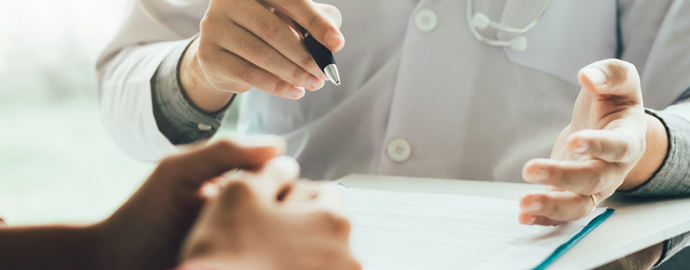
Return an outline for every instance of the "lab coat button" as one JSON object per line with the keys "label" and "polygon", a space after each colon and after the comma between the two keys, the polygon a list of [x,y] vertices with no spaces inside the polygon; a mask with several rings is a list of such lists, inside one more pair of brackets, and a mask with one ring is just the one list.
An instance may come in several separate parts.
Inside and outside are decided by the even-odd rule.
{"label": "lab coat button", "polygon": [[436,14],[436,13],[429,9],[421,9],[417,14],[415,19],[415,23],[418,29],[422,32],[429,32],[436,28],[438,21]]}
{"label": "lab coat button", "polygon": [[198,124],[198,129],[203,131],[207,131],[212,130],[213,127],[212,126],[201,123]]}
{"label": "lab coat button", "polygon": [[410,158],[411,152],[411,145],[406,140],[402,139],[395,139],[388,144],[387,151],[389,157],[393,160],[397,162],[403,162]]}

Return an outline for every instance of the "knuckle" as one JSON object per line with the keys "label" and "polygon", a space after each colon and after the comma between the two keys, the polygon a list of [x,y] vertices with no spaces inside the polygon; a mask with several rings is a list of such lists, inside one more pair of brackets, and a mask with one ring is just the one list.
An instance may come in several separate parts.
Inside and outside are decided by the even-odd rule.
{"label": "knuckle", "polygon": [[274,94],[277,95],[281,96],[288,93],[291,86],[289,82],[285,80],[280,80],[275,84],[274,89]]}
{"label": "knuckle", "polygon": [[200,62],[212,62],[215,58],[214,56],[215,52],[213,42],[207,39],[202,35],[199,40],[199,46],[197,52],[197,57]]}
{"label": "knuckle", "polygon": [[262,43],[256,42],[257,43],[250,44],[245,47],[245,49],[247,54],[251,60],[250,62],[263,64],[270,63],[271,63],[270,57],[268,54],[269,51],[267,46],[266,45]]}
{"label": "knuckle", "polygon": [[601,174],[597,171],[590,170],[589,172],[591,176],[588,185],[584,188],[583,192],[588,195],[589,194],[593,194],[603,182],[603,178]]}
{"label": "knuckle", "polygon": [[307,53],[306,55],[302,57],[299,64],[301,65],[299,66],[305,67],[312,66],[310,65],[316,66],[315,60],[314,60],[313,56]]}
{"label": "knuckle", "polygon": [[222,152],[225,152],[230,149],[235,149],[237,146],[233,141],[225,139],[215,142],[212,146],[211,146],[214,150]]}
{"label": "knuckle", "polygon": [[614,60],[607,63],[607,72],[605,72],[608,78],[609,83],[615,85],[619,85],[626,81],[628,76],[628,70],[627,65],[622,61],[618,60]]}
{"label": "knuckle", "polygon": [[219,196],[219,200],[221,207],[229,207],[227,208],[239,207],[240,203],[250,201],[254,196],[254,192],[250,184],[246,181],[240,180],[232,181],[228,183]]}
{"label": "knuckle", "polygon": [[203,17],[199,24],[199,28],[201,33],[209,32],[213,32],[213,30],[215,27],[215,22],[211,19],[208,17]]}
{"label": "knuckle", "polygon": [[580,207],[578,212],[577,213],[577,218],[580,218],[585,216],[588,215],[591,210],[592,202],[590,197],[588,196],[580,196],[579,203],[584,207]]}
{"label": "knuckle", "polygon": [[178,164],[180,159],[180,155],[172,155],[166,157],[161,160],[159,164],[156,168],[154,174],[160,173],[167,174],[173,174],[176,169],[178,168]]}
{"label": "knuckle", "polygon": [[327,225],[331,232],[336,233],[334,234],[340,235],[344,233],[349,233],[351,228],[351,224],[349,220],[343,216],[331,211],[324,210],[320,213],[320,217]]}
{"label": "knuckle", "polygon": [[308,21],[309,21],[309,24],[308,25],[313,29],[317,29],[324,26],[329,24],[329,23],[324,17],[317,13],[313,13],[315,14],[311,14]]}
{"label": "knuckle", "polygon": [[627,158],[630,152],[630,148],[627,144],[623,144],[617,152],[614,158],[617,160],[623,160]]}
{"label": "knuckle", "polygon": [[549,217],[555,217],[561,214],[561,206],[556,203],[549,203],[548,206],[549,204],[547,215]]}
{"label": "knuckle", "polygon": [[243,68],[238,72],[237,77],[238,77],[240,81],[244,82],[250,85],[254,85],[258,80],[259,73],[254,69],[252,68]]}
{"label": "knuckle", "polygon": [[283,29],[282,25],[279,24],[274,21],[270,20],[260,20],[259,24],[259,28],[260,30],[263,34],[266,40],[276,41],[280,41],[282,39],[283,33]]}
{"label": "knuckle", "polygon": [[300,2],[304,0],[280,0],[280,4],[284,7],[289,7],[297,5],[299,1]]}
{"label": "knuckle", "polygon": [[292,73],[293,82],[304,81],[309,81],[311,75],[305,71],[305,70],[300,67],[295,67]]}

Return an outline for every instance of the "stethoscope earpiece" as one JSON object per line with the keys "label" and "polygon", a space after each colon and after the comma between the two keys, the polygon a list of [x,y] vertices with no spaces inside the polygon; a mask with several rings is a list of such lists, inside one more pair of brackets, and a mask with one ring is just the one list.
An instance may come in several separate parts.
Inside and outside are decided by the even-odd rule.
{"label": "stethoscope earpiece", "polygon": [[480,12],[476,12],[471,21],[473,26],[479,29],[483,29],[482,30],[487,28],[490,21],[490,19],[484,14]]}
{"label": "stethoscope earpiece", "polygon": [[472,16],[473,6],[473,0],[467,0],[467,9],[466,14],[470,31],[476,39],[489,45],[501,47],[509,47],[514,50],[519,51],[525,51],[527,48],[527,39],[523,36],[519,36],[509,40],[502,40],[486,38],[479,33],[477,29],[483,30],[489,28],[504,32],[515,34],[523,34],[530,30],[538,21],[543,15],[551,0],[546,0],[537,14],[528,24],[521,28],[512,27],[492,21],[488,16],[481,12],[477,12]]}

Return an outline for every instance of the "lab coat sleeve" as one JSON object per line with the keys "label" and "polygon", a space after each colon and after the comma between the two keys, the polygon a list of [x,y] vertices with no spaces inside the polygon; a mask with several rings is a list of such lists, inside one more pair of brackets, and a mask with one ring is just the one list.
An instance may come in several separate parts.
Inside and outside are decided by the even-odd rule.
{"label": "lab coat sleeve", "polygon": [[167,155],[177,151],[176,147],[158,130],[152,108],[151,79],[164,58],[173,50],[182,44],[189,41],[183,40],[193,35],[174,30],[174,28],[163,23],[159,19],[162,10],[156,10],[164,1],[135,0],[129,7],[127,18],[111,43],[102,53],[97,63],[100,111],[105,128],[117,144],[125,153],[138,159],[149,161],[156,161]]}

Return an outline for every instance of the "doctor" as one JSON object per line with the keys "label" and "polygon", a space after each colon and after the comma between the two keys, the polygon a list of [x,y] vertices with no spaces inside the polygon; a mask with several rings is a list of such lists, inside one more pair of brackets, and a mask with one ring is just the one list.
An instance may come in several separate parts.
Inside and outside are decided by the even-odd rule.
{"label": "doctor", "polygon": [[[526,181],[545,184],[551,192],[525,195],[521,201],[520,223],[546,225],[581,218],[598,202],[618,191],[637,196],[673,196],[689,194],[688,153],[690,146],[690,105],[685,103],[690,85],[690,40],[690,2],[681,0],[641,1],[562,0],[558,1],[472,1],[328,0],[326,5],[304,0],[136,0],[123,27],[98,61],[102,115],[107,129],[125,152],[140,159],[156,160],[177,150],[175,146],[206,140],[216,132],[236,93],[248,92],[240,120],[239,131],[250,134],[275,133],[288,139],[288,152],[300,162],[305,178],[333,179],[352,173],[361,173],[508,181]],[[305,50],[297,33],[289,27],[294,19],[336,54],[343,87],[324,84],[325,77]],[[656,248],[662,261],[676,251],[684,238],[675,238]],[[341,17],[346,18],[340,30]]]}

